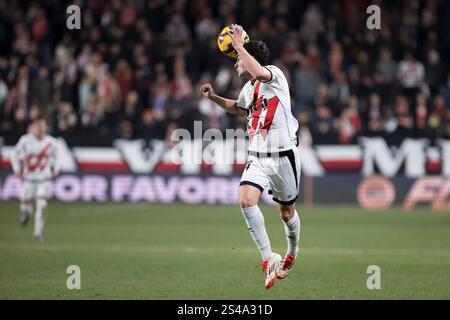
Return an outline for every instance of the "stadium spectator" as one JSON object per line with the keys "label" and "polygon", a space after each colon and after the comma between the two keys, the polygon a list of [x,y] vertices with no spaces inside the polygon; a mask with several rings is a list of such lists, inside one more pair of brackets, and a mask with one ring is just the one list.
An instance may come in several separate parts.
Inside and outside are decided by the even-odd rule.
{"label": "stadium spectator", "polygon": [[439,91],[441,96],[444,98],[444,102],[447,108],[450,108],[450,72],[449,72],[447,77],[447,81],[445,83],[441,84],[440,91]]}
{"label": "stadium spectator", "polygon": [[299,141],[299,145],[304,148],[309,148],[313,146],[313,142],[312,133],[310,127],[311,126],[310,121],[310,117],[307,111],[300,111],[297,115],[297,119],[299,123],[300,127],[298,134]]}
{"label": "stadium spectator", "polygon": [[392,58],[392,54],[390,50],[384,47],[381,51],[381,56],[376,66],[376,70],[382,75],[384,81],[389,84],[393,84],[395,80],[397,73],[397,66],[395,62],[394,62]]}
{"label": "stadium spectator", "polygon": [[76,130],[78,123],[78,118],[71,103],[65,102],[60,102],[57,112],[56,125],[56,130],[59,134],[63,135],[68,132],[72,132]]}
{"label": "stadium spectator", "polygon": [[37,104],[41,106],[49,106],[51,99],[51,83],[48,77],[48,71],[45,66],[41,66],[39,70],[38,76],[32,80],[31,86],[30,95],[32,102]]}

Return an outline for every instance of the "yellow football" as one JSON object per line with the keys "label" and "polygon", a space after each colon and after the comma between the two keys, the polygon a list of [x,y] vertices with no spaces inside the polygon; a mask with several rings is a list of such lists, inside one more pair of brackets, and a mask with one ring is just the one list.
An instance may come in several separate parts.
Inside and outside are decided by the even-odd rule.
{"label": "yellow football", "polygon": [[[220,52],[230,57],[235,58],[237,57],[237,53],[235,49],[234,49],[232,45],[232,41],[231,36],[227,33],[231,30],[230,26],[225,26],[219,34],[217,41]],[[250,41],[250,39],[247,33],[243,29],[242,36],[242,37],[245,43]]]}

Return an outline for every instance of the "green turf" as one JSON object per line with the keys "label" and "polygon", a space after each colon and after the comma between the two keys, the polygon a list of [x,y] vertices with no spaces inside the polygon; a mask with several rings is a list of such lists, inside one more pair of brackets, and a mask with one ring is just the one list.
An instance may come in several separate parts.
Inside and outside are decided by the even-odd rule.
{"label": "green turf", "polygon": [[[385,212],[365,211],[358,208],[336,207],[305,208],[301,210],[302,228],[300,258],[294,271],[284,280],[276,281],[274,287],[267,291],[263,286],[263,276],[259,266],[259,257],[238,208],[234,206],[206,206],[131,204],[72,204],[50,203],[44,245],[32,241],[32,223],[25,228],[18,225],[18,203],[0,203],[0,299],[255,299],[450,299],[450,213],[437,213],[423,209],[408,213],[393,209]],[[273,207],[262,207],[274,251],[284,253],[286,245],[282,225]],[[66,267],[77,264],[81,269],[81,290],[67,290],[66,285]],[[369,265],[378,265],[381,269],[381,290],[368,290],[366,286],[366,270]]]}

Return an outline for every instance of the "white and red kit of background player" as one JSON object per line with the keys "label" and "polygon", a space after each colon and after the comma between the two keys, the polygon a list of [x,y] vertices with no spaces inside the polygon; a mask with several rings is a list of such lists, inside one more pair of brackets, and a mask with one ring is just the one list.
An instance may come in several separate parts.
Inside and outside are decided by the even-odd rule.
{"label": "white and red kit of background player", "polygon": [[284,204],[290,204],[296,201],[299,190],[301,168],[298,147],[297,133],[299,126],[291,111],[291,103],[288,83],[282,71],[277,66],[269,65],[264,67],[271,72],[271,79],[267,81],[251,80],[246,83],[241,91],[236,105],[247,112],[248,118],[247,131],[250,139],[249,150],[249,157],[241,179],[241,185],[252,185],[261,190],[269,186],[269,192],[272,192],[274,201]]}
{"label": "white and red kit of background player", "polygon": [[42,139],[38,139],[34,134],[29,133],[22,136],[19,140],[15,148],[14,156],[12,160],[12,164],[14,172],[23,172],[23,181],[21,199],[23,201],[30,201],[36,199],[48,199],[50,194],[51,182],[53,172],[58,173],[60,168],[57,158],[57,143],[56,139],[46,134]]}

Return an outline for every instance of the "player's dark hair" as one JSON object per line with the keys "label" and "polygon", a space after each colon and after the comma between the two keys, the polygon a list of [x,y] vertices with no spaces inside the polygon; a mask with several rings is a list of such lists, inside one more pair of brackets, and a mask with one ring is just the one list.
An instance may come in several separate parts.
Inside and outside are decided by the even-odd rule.
{"label": "player's dark hair", "polygon": [[40,121],[44,121],[47,122],[47,118],[45,114],[41,113],[40,113],[33,119],[32,119],[31,123],[36,123]]}
{"label": "player's dark hair", "polygon": [[263,66],[268,64],[269,62],[270,57],[270,53],[267,46],[263,41],[257,40],[252,40],[244,44],[244,47],[250,55],[251,55]]}

